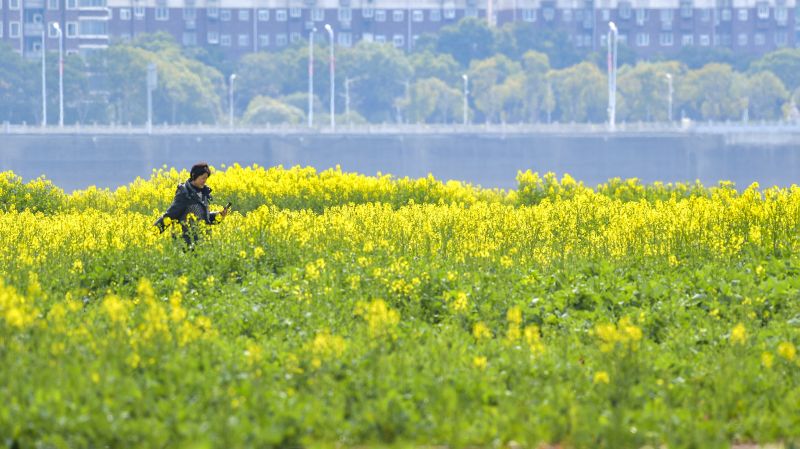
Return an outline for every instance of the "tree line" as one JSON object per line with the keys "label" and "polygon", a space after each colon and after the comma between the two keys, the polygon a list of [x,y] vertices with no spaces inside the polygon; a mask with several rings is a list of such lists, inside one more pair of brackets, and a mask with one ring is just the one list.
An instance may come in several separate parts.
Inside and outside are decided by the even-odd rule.
{"label": "tree line", "polygon": [[[336,47],[336,112],[338,123],[460,123],[462,119],[466,78],[468,120],[472,123],[604,122],[607,117],[607,78],[603,54],[575,49],[563,33],[536,30],[521,22],[494,29],[477,19],[465,19],[455,25],[443,28],[437,35],[422,35],[409,55],[389,44],[361,43],[349,48]],[[64,84],[65,123],[139,125],[146,121],[146,74],[149,63],[157,66],[159,83],[152,97],[155,124],[227,124],[230,75],[236,73],[233,104],[236,123],[250,125],[306,123],[308,103],[308,46],[300,41],[277,53],[253,53],[234,62],[218,49],[182,48],[168,34],[156,33],[90,53],[85,59],[73,54],[65,57]],[[671,111],[674,119],[684,117],[696,120],[774,120],[798,116],[795,105],[800,89],[800,49],[782,49],[757,59],[735,57],[725,49],[687,49],[674,59],[638,60],[622,46],[618,76],[617,121],[666,121]],[[25,60],[8,47],[0,44],[0,122],[37,124],[42,122],[40,60]],[[314,115],[316,124],[326,124],[329,118],[328,46],[324,41],[314,46]],[[50,52],[46,64],[48,111],[48,124],[58,121],[58,57]]]}

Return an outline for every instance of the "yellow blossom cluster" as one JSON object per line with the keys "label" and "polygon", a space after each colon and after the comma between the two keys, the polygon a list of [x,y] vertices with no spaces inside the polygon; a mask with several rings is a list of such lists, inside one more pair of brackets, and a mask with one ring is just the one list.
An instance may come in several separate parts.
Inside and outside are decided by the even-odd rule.
{"label": "yellow blossom cluster", "polygon": [[599,339],[600,349],[603,352],[610,352],[617,348],[621,348],[629,350],[637,350],[642,339],[643,335],[641,329],[632,323],[629,317],[624,317],[616,324],[603,324],[597,325],[594,329],[594,335]]}

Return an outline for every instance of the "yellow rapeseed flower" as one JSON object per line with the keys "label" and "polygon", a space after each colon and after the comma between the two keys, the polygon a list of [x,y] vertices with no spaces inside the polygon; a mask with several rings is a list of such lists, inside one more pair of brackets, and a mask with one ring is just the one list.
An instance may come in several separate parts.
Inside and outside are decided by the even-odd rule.
{"label": "yellow rapeseed flower", "polygon": [[473,358],[473,365],[474,367],[482,370],[486,368],[488,361],[486,357],[482,356],[477,356]]}
{"label": "yellow rapeseed flower", "polygon": [[774,358],[772,354],[768,352],[763,352],[761,356],[761,362],[764,367],[768,369],[772,368],[774,362]]}
{"label": "yellow rapeseed flower", "polygon": [[747,336],[747,332],[745,327],[742,323],[738,323],[732,330],[730,336],[730,340],[731,344],[738,345],[742,345],[746,342]]}
{"label": "yellow rapeseed flower", "polygon": [[473,327],[472,333],[475,339],[479,341],[486,339],[490,339],[492,336],[491,330],[482,322],[477,322]]}
{"label": "yellow rapeseed flower", "polygon": [[596,384],[609,384],[610,382],[609,374],[605,371],[599,371],[594,374],[593,382]]}
{"label": "yellow rapeseed flower", "polygon": [[788,361],[794,361],[796,357],[796,349],[793,343],[785,341],[778,345],[777,351],[778,355],[779,355]]}

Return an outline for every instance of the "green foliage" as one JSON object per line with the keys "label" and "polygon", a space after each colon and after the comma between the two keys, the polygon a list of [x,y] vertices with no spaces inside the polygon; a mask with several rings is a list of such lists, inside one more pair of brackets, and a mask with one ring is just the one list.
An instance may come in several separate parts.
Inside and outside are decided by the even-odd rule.
{"label": "green foliage", "polygon": [[403,98],[397,104],[411,123],[450,123],[460,121],[462,116],[463,94],[457,89],[448,86],[438,78],[420,79],[411,86],[408,98]]}
{"label": "green foliage", "polygon": [[551,71],[548,76],[554,93],[557,119],[563,122],[603,122],[606,118],[607,99],[606,78],[594,64],[584,62],[569,68]]}
{"label": "green foliage", "polygon": [[668,85],[667,74],[671,75],[674,81],[682,78],[686,71],[677,61],[658,63],[651,63],[641,62],[632,67],[624,66],[619,70],[618,79],[618,89],[619,97],[618,116],[621,120],[632,121],[666,121],[668,117]]}
{"label": "green foliage", "polygon": [[449,54],[463,67],[468,67],[472,61],[490,58],[494,52],[494,36],[486,21],[476,18],[466,18],[453,25],[443,27],[439,32],[436,50],[441,53]]}
{"label": "green foliage", "polygon": [[746,103],[743,95],[746,88],[746,80],[743,75],[736,72],[728,65],[713,63],[707,65],[700,69],[691,71],[678,83],[676,90],[678,103],[686,112],[688,116],[696,118],[703,118],[711,120],[736,120],[741,119]]}
{"label": "green foliage", "polygon": [[774,120],[782,118],[782,110],[789,98],[789,93],[779,78],[771,72],[763,71],[751,75],[747,79],[745,89],[745,93],[748,105],[750,119],[767,120]]}
{"label": "green foliage", "polygon": [[749,70],[756,72],[765,71],[771,72],[781,80],[786,88],[792,91],[800,87],[800,49],[796,49],[784,48],[767,54],[752,63]]}
{"label": "green foliage", "polygon": [[251,101],[246,110],[243,117],[244,123],[252,125],[271,124],[280,124],[284,123],[293,124],[298,124],[303,122],[305,115],[302,109],[268,97],[258,96]]}

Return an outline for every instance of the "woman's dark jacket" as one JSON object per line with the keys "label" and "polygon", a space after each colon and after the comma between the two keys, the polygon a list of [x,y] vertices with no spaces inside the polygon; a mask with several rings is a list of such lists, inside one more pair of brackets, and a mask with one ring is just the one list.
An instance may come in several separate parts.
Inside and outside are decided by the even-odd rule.
{"label": "woman's dark jacket", "polygon": [[[172,203],[167,210],[154,224],[163,232],[165,228],[164,219],[167,217],[174,221],[178,221],[181,226],[183,238],[187,244],[191,245],[198,240],[198,230],[194,222],[204,222],[207,224],[215,224],[219,222],[218,218],[219,212],[209,212],[209,205],[212,200],[211,193],[212,189],[205,185],[202,189],[197,189],[190,181],[186,181],[178,186]],[[188,219],[191,213],[197,221]]]}

